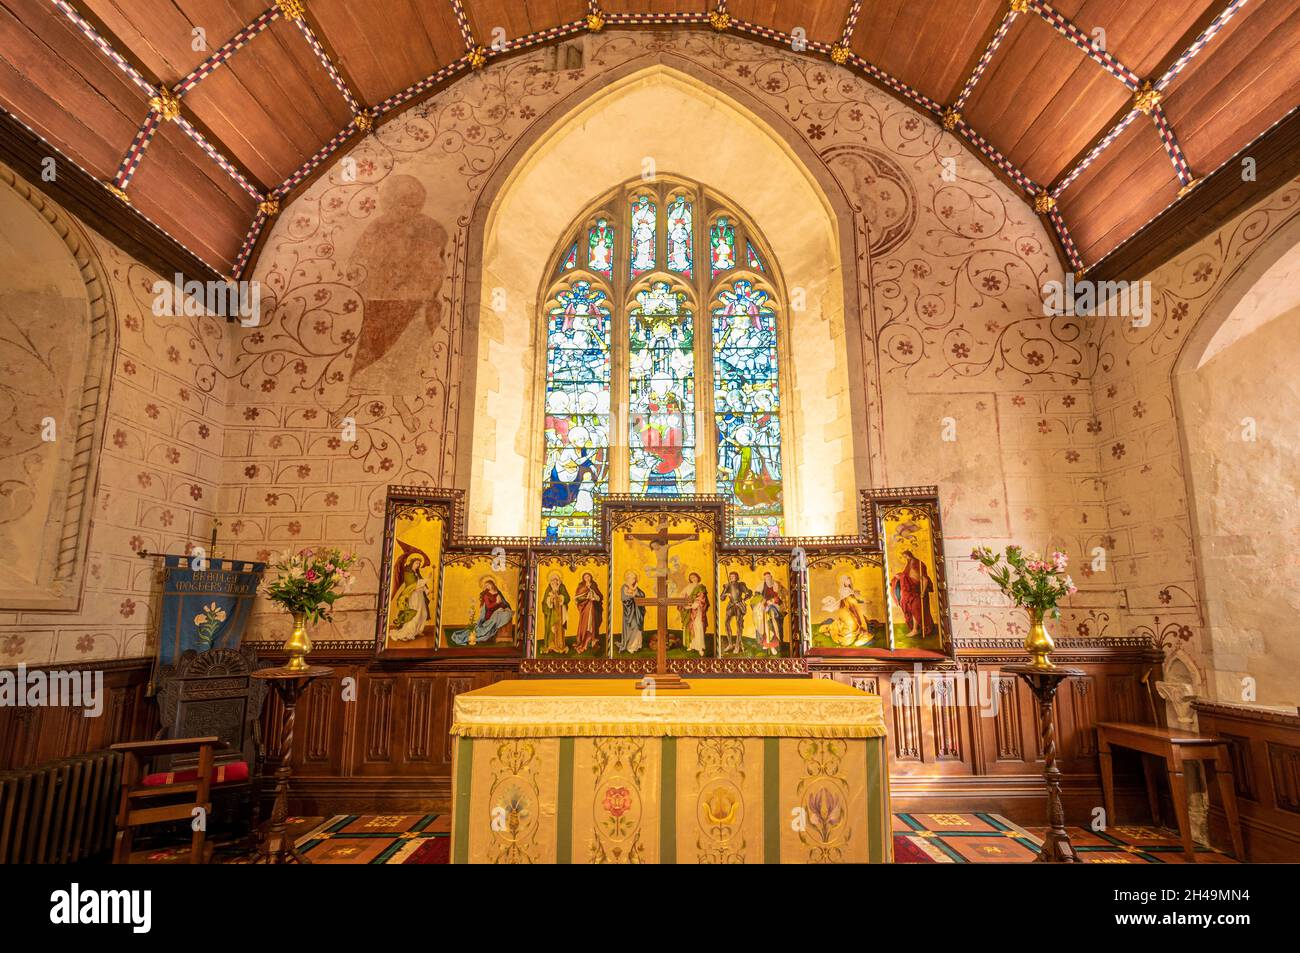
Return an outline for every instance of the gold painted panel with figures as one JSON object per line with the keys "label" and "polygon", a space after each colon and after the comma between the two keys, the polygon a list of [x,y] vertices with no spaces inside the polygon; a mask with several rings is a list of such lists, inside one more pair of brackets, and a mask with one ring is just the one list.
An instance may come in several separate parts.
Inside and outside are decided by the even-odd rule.
{"label": "gold painted panel with figures", "polygon": [[793,619],[791,608],[790,561],[786,555],[737,555],[719,557],[717,562],[718,638],[719,654],[723,657],[791,656]]}
{"label": "gold painted panel with figures", "polygon": [[521,648],[523,632],[521,621],[521,581],[524,575],[524,555],[497,548],[493,552],[450,553],[444,558],[439,617],[440,651],[458,654],[517,654]]}
{"label": "gold painted panel with figures", "polygon": [[534,656],[540,658],[602,658],[607,654],[609,610],[609,559],[601,554],[543,554],[535,558],[531,623],[533,632]]}
{"label": "gold painted panel with figures", "polygon": [[385,649],[433,652],[438,644],[436,621],[438,612],[437,597],[446,534],[447,514],[445,509],[434,506],[412,506],[395,513],[392,529],[392,546],[388,554],[383,619]]}
{"label": "gold painted panel with figures", "polygon": [[[611,552],[612,563],[611,586],[615,591],[611,604],[612,653],[614,657],[653,657],[661,607],[653,602],[659,600],[659,581],[664,579],[667,598],[674,601],[667,607],[667,652],[670,657],[685,658],[712,657],[715,653],[716,626],[715,535],[713,522],[695,515],[675,513],[661,517],[654,515],[636,515],[622,520],[612,531]],[[669,537],[667,546],[652,545],[651,539],[662,527]]]}
{"label": "gold painted panel with figures", "polygon": [[942,653],[947,642],[946,619],[941,609],[935,562],[942,557],[936,542],[933,507],[928,503],[882,506],[879,513],[881,538],[888,582],[891,646],[896,649],[917,649]]}
{"label": "gold painted panel with figures", "polygon": [[814,654],[835,654],[843,650],[890,649],[883,560],[879,554],[844,555],[810,557],[808,564],[808,611],[810,635],[810,651]]}

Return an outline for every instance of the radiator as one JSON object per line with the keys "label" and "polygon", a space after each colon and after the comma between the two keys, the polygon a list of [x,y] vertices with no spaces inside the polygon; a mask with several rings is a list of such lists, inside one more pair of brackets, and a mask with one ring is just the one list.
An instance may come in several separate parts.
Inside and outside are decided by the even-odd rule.
{"label": "radiator", "polygon": [[99,751],[51,762],[39,766],[0,772],[0,864],[31,863],[72,863],[110,850],[115,832],[115,819],[123,759],[119,752]]}

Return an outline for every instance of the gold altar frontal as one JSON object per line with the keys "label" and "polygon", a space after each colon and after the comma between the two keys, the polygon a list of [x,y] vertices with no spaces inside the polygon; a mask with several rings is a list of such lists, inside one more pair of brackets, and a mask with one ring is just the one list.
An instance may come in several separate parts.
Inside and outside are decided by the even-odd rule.
{"label": "gold altar frontal", "polygon": [[881,699],[845,685],[821,679],[695,679],[687,690],[654,693],[639,690],[632,679],[508,680],[455,697],[454,734],[452,863],[719,863],[890,862],[893,854]]}

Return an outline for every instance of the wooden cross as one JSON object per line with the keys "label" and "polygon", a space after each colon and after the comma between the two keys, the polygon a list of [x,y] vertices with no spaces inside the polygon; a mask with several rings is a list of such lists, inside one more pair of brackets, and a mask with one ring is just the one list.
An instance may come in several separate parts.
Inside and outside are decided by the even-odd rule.
{"label": "wooden cross", "polygon": [[668,597],[668,548],[675,543],[699,539],[698,533],[668,533],[668,516],[661,513],[656,531],[652,533],[629,533],[628,538],[647,542],[656,553],[656,595],[652,598],[635,598],[635,604],[644,607],[658,607],[656,643],[656,670],[642,678],[637,684],[636,688],[671,689],[686,689],[690,686],[677,673],[669,671],[667,665],[667,620],[669,607],[686,605],[691,601],[689,597]]}

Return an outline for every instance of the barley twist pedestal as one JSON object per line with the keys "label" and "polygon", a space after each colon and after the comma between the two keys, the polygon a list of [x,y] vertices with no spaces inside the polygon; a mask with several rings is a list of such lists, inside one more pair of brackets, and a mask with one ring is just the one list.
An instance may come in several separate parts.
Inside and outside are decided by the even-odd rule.
{"label": "barley twist pedestal", "polygon": [[1066,828],[1060,789],[1060,771],[1056,764],[1056,747],[1054,713],[1054,699],[1060,685],[1066,678],[1084,675],[1083,670],[1066,667],[1023,664],[1002,667],[1001,671],[1006,674],[1019,676],[1027,683],[1037,700],[1039,708],[1040,746],[1044,763],[1044,776],[1048,797],[1048,828],[1036,862],[1051,863],[1076,863],[1082,860],[1071,843]]}
{"label": "barley twist pedestal", "polygon": [[254,862],[270,864],[309,863],[294,847],[287,831],[288,800],[289,784],[292,773],[291,762],[296,704],[310,683],[318,678],[330,675],[335,670],[325,666],[307,666],[301,669],[285,667],[258,670],[252,673],[252,677],[267,681],[276,691],[284,706],[280,732],[280,763],[275,772],[276,794],[272,815]]}

